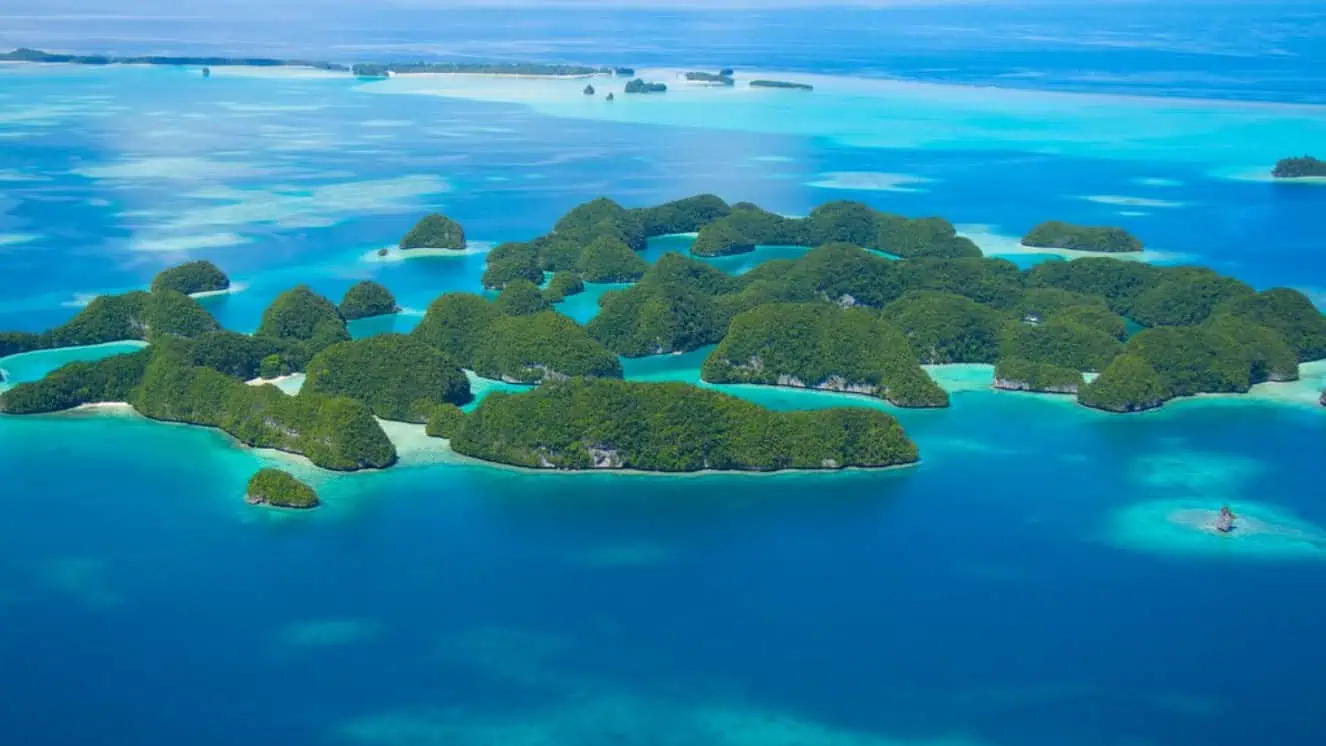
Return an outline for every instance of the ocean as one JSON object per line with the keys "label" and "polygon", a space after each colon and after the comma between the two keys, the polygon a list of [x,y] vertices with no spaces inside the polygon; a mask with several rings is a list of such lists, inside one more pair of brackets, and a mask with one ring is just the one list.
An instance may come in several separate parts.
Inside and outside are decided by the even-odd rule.
{"label": "ocean", "polygon": [[[304,744],[874,746],[1220,746],[1324,742],[1326,575],[1326,411],[1314,404],[1326,367],[1315,365],[1302,385],[1262,386],[1250,397],[1199,397],[1136,416],[1106,416],[1057,397],[992,391],[988,366],[935,369],[954,401],[946,411],[906,410],[848,395],[743,386],[717,387],[777,409],[875,405],[896,415],[922,451],[920,465],[880,473],[673,476],[529,474],[411,451],[386,472],[335,476],[197,428],[153,423],[115,409],[0,420],[0,733],[29,744]],[[634,65],[674,87],[660,98],[586,99],[581,81],[389,80],[236,71],[0,66],[0,329],[40,330],[61,322],[98,293],[131,290],[183,258],[211,258],[231,275],[239,291],[202,301],[229,328],[250,332],[274,295],[301,281],[334,299],[363,277],[388,285],[405,312],[351,325],[355,336],[410,329],[440,292],[478,289],[487,246],[542,234],[569,207],[603,194],[635,207],[706,191],[798,216],[831,199],[857,199],[893,213],[946,216],[987,251],[1026,265],[1060,258],[1019,252],[1016,238],[1042,219],[1123,225],[1146,242],[1150,262],[1205,264],[1260,287],[1293,286],[1326,305],[1320,218],[1326,186],[1268,182],[1270,164],[1326,144],[1326,16],[1312,4],[1020,6],[701,13],[577,10],[328,12],[295,36],[278,24],[280,5],[244,19],[83,18],[13,12],[0,44],[92,51],[303,55],[336,59],[523,59]],[[456,257],[381,260],[376,254],[432,209],[460,219],[478,250]],[[241,496],[249,475],[274,463],[312,480],[325,506],[299,515],[248,507]],[[726,65],[815,81],[814,92],[688,89],[668,75]],[[0,358],[10,382],[36,379],[70,359],[93,359],[133,348],[118,345]],[[625,362],[630,379],[696,381],[703,352]],[[1265,532],[1210,536],[1183,521],[1227,503]],[[731,273],[796,250],[767,248],[713,262]],[[583,323],[603,285],[561,306]],[[645,256],[685,248],[685,239],[657,239]]]}

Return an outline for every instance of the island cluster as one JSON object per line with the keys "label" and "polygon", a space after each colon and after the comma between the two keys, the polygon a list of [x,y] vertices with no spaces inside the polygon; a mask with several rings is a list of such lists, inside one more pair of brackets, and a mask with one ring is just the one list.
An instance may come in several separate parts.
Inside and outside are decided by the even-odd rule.
{"label": "island cluster", "polygon": [[[207,261],[192,262],[161,272],[148,290],[98,297],[67,323],[41,333],[0,333],[0,354],[135,339],[150,343],[138,352],[62,367],[39,381],[19,384],[0,396],[0,411],[12,414],[50,412],[102,401],[127,402],[148,418],[216,427],[249,445],[299,453],[328,470],[388,468],[398,457],[379,421],[415,422],[462,454],[489,461],[542,469],[631,469],[657,471],[818,469],[893,466],[917,461],[917,449],[891,415],[873,408],[845,407],[805,412],[775,412],[717,391],[684,384],[624,382],[621,358],[684,352],[714,345],[702,366],[702,380],[831,390],[884,399],[900,407],[946,407],[950,399],[923,364],[994,363],[998,388],[1070,395],[1086,406],[1114,412],[1141,412],[1183,395],[1246,392],[1254,382],[1294,380],[1300,362],[1326,358],[1326,319],[1303,294],[1285,287],[1259,291],[1202,266],[1157,267],[1107,256],[1141,249],[1141,242],[1120,229],[1049,222],[1031,229],[1027,242],[1099,253],[1101,257],[1045,262],[1027,270],[982,253],[941,217],[907,218],[843,200],[818,206],[805,218],[788,218],[750,204],[699,195],[651,207],[629,209],[605,197],[577,206],[538,239],[500,244],[488,254],[483,283],[496,297],[452,291],[435,299],[414,331],[351,340],[346,320],[399,311],[390,290],[369,280],[352,286],[338,304],[300,285],[276,297],[252,335],[226,331],[191,295],[229,288],[226,274]],[[402,250],[465,250],[465,231],[455,219],[427,215],[399,242]],[[772,244],[808,247],[799,258],[767,261],[740,276],[726,273],[700,260]],[[585,326],[556,311],[556,304],[593,282],[631,283],[602,295],[597,315]],[[651,265],[638,255],[652,236],[696,233],[690,256],[670,252]],[[491,393],[475,406],[467,373],[533,387],[523,393]],[[295,372],[307,374],[302,390],[292,397],[266,381]],[[249,493],[256,502],[276,503],[266,487]]]}

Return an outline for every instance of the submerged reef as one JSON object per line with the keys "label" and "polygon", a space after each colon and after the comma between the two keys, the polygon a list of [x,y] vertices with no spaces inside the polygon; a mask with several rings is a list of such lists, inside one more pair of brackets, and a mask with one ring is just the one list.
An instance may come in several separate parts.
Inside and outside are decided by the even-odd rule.
{"label": "submerged reef", "polygon": [[1197,557],[1220,557],[1233,556],[1271,561],[1326,560],[1326,532],[1283,509],[1264,503],[1237,501],[1227,503],[1236,516],[1230,532],[1219,531],[1221,502],[1194,498],[1183,498],[1139,503],[1117,510],[1111,519],[1107,536],[1112,543],[1119,547],[1148,553]]}
{"label": "submerged reef", "polygon": [[802,90],[810,91],[814,89],[813,85],[804,83],[773,80],[757,79],[750,82],[750,87]]}

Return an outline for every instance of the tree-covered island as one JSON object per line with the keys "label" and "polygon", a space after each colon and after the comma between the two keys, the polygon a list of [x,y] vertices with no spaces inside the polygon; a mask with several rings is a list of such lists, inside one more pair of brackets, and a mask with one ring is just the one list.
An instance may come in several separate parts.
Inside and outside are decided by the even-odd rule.
{"label": "tree-covered island", "polygon": [[727,86],[732,86],[735,82],[730,71],[723,73],[713,73],[697,71],[684,73],[684,77],[687,81],[714,85]]}
{"label": "tree-covered island", "polygon": [[371,280],[362,280],[348,289],[338,307],[341,314],[347,321],[381,315],[393,314],[401,311],[393,295],[387,288]]}
{"label": "tree-covered island", "polygon": [[655,93],[662,93],[667,91],[666,84],[654,82],[647,82],[639,78],[628,81],[624,88],[624,92],[628,94]]}
{"label": "tree-covered island", "polygon": [[1140,252],[1143,248],[1142,242],[1121,228],[1096,226],[1082,226],[1059,221],[1047,221],[1037,225],[1023,237],[1022,244],[1031,247],[1064,249],[1082,251],[1110,253]]}
{"label": "tree-covered island", "polygon": [[762,88],[785,89],[810,91],[814,90],[813,85],[804,83],[774,80],[756,79],[749,82],[750,87],[757,88]]}
{"label": "tree-covered island", "polygon": [[1299,157],[1293,157],[1282,159],[1275,164],[1272,173],[1272,177],[1280,179],[1289,179],[1311,177],[1326,177],[1326,162],[1311,156],[1306,155]]}
{"label": "tree-covered island", "polygon": [[85,55],[52,53],[26,48],[20,48],[6,53],[0,53],[0,61],[38,63],[56,63],[100,66],[118,64],[219,67],[234,66],[263,67],[302,67],[341,72],[350,71],[348,67],[336,63],[290,59],[227,57],[149,56]]}
{"label": "tree-covered island", "polygon": [[576,379],[548,384],[523,394],[492,393],[464,418],[449,441],[457,452],[484,460],[540,469],[627,469],[670,472],[709,470],[771,471],[785,469],[838,469],[848,467],[886,467],[916,462],[917,450],[894,418],[882,412],[857,407],[798,412],[774,412],[741,399],[679,383],[636,383],[604,379]]}
{"label": "tree-covered island", "polygon": [[189,262],[164,270],[155,276],[151,284],[151,291],[173,290],[187,295],[198,293],[223,291],[229,288],[231,283],[227,275],[207,259]]}
{"label": "tree-covered island", "polygon": [[464,230],[460,224],[448,217],[438,213],[425,215],[400,241],[398,246],[403,250],[422,248],[462,250],[468,248]]}
{"label": "tree-covered island", "polygon": [[245,500],[252,505],[263,505],[280,508],[299,509],[309,509],[317,507],[321,502],[313,488],[284,471],[273,468],[262,468],[249,481],[246,489]]}

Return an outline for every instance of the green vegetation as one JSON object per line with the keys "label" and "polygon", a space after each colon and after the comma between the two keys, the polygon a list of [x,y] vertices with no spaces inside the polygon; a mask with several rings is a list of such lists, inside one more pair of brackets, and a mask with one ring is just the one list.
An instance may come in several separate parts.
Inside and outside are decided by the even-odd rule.
{"label": "green vegetation", "polygon": [[853,466],[878,467],[916,462],[916,448],[893,418],[882,412],[854,407],[803,412],[772,412],[740,399],[678,383],[634,383],[604,379],[592,380],[574,379],[519,394],[494,393],[485,398],[450,441],[456,452],[486,460],[528,467],[567,469],[624,468],[655,471],[819,469]]}
{"label": "green vegetation", "polygon": [[1273,177],[1280,178],[1326,177],[1326,162],[1308,155],[1293,157],[1282,159],[1274,166],[1272,173]]}
{"label": "green vegetation", "polygon": [[633,211],[638,214],[647,236],[657,236],[700,231],[702,227],[731,213],[731,208],[720,198],[711,194],[702,194],[647,208],[643,208]]}
{"label": "green vegetation", "polygon": [[1142,331],[1129,340],[1125,351],[1143,359],[1160,377],[1169,396],[1185,396],[1201,393],[1246,392],[1251,384],[1252,358],[1233,340],[1215,331],[1201,327],[1159,327]]}
{"label": "green vegetation", "polygon": [[315,355],[307,367],[307,377],[300,394],[321,394],[354,398],[368,405],[376,416],[390,420],[425,423],[437,405],[442,403],[463,404],[472,399],[467,377],[456,363],[436,348],[415,337],[397,334],[385,334],[333,345]]}
{"label": "green vegetation", "polygon": [[95,362],[77,362],[66,364],[38,381],[21,383],[0,395],[0,412],[12,414],[33,414],[67,410],[87,403],[127,401],[131,391],[142,377],[152,354],[149,348],[132,353],[112,356]]}
{"label": "green vegetation", "polygon": [[347,67],[336,63],[266,58],[194,57],[168,56],[122,56],[55,54],[27,48],[20,48],[9,53],[0,53],[0,61],[10,61],[73,64],[98,66],[114,64],[133,64],[183,66],[233,66],[276,67],[280,66],[307,67],[336,71],[349,71]]}
{"label": "green vegetation", "polygon": [[876,234],[872,245],[877,249],[904,258],[978,258],[982,256],[980,249],[969,239],[957,236],[955,227],[944,218],[932,217],[913,219],[885,213],[876,213]]}
{"label": "green vegetation", "polygon": [[301,370],[316,353],[334,344],[349,340],[350,336],[339,310],[331,301],[315,293],[304,284],[279,294],[263,313],[260,325],[254,336],[271,340],[280,344],[282,362],[293,370]]}
{"label": "green vegetation", "polygon": [[1127,315],[1144,326],[1170,326],[1199,324],[1210,316],[1215,307],[1226,301],[1254,294],[1252,288],[1240,281],[1201,267],[1162,268],[1160,281],[1139,295],[1131,305]]}
{"label": "green vegetation", "polygon": [[463,250],[468,247],[462,226],[450,218],[435,212],[422,218],[400,241],[400,248],[404,250],[419,248],[428,248],[458,250]]}
{"label": "green vegetation", "polygon": [[[257,377],[272,378],[292,372],[288,367],[283,368],[280,357],[283,345],[273,340],[227,331],[215,331],[198,336],[192,342],[192,361],[194,365],[206,367],[242,380],[249,380]],[[275,368],[267,370],[263,367],[270,357]]]}
{"label": "green vegetation", "polygon": [[162,290],[153,292],[144,299],[140,320],[148,339],[161,335],[172,335],[184,337],[192,337],[219,330],[219,325],[214,318],[192,298],[174,290]]}
{"label": "green vegetation", "polygon": [[1124,348],[1116,338],[1099,329],[1063,321],[1053,320],[1039,325],[1013,323],[1005,327],[999,346],[999,358],[1004,359],[1018,359],[1030,362],[1050,364],[1075,371],[1101,371]]}
{"label": "green vegetation", "polygon": [[1251,364],[1250,379],[1252,383],[1268,381],[1291,381],[1299,378],[1297,353],[1280,332],[1268,327],[1256,324],[1242,317],[1229,314],[1221,314],[1211,318],[1204,327],[1228,338],[1244,352]]}
{"label": "green vegetation", "polygon": [[1216,315],[1230,314],[1278,331],[1295,350],[1300,361],[1311,361],[1326,358],[1326,319],[1307,297],[1298,291],[1286,288],[1274,288],[1255,294],[1243,294],[1226,301],[1217,307]]}
{"label": "green vegetation", "polygon": [[994,373],[994,386],[999,389],[1045,393],[1078,393],[1084,382],[1083,374],[1078,370],[1047,363],[1034,362],[1017,358],[1004,358],[997,362]]}
{"label": "green vegetation", "polygon": [[1111,311],[1102,304],[1098,305],[1086,305],[1069,307],[1051,313],[1047,319],[1048,323],[1063,323],[1096,329],[1118,340],[1122,340],[1126,337],[1128,329],[1126,320],[1121,316]]}
{"label": "green vegetation", "polygon": [[1070,261],[1049,261],[1038,264],[1026,274],[1026,285],[1030,288],[1056,288],[1086,295],[1103,297],[1112,311],[1127,316],[1136,299],[1159,282],[1163,269],[1138,262],[1126,262],[1108,258],[1093,258]]}
{"label": "green vegetation", "polygon": [[488,255],[486,269],[482,277],[483,288],[499,290],[512,280],[524,279],[537,284],[542,282],[544,272],[540,262],[540,256],[536,245],[529,243],[506,243],[496,246]]}
{"label": "green vegetation", "polygon": [[750,87],[804,90],[809,91],[813,90],[813,86],[809,84],[783,81],[758,79],[750,82]]}
{"label": "green vegetation", "polygon": [[550,303],[557,303],[572,295],[578,294],[584,291],[584,284],[579,275],[569,271],[563,271],[555,273],[543,291],[543,297]]}
{"label": "green vegetation", "polygon": [[579,272],[584,281],[599,283],[630,282],[640,279],[649,268],[648,263],[631,250],[625,242],[610,236],[600,236],[586,247],[580,257],[578,266]]}
{"label": "green vegetation", "polygon": [[618,359],[571,319],[549,310],[517,315],[503,314],[503,303],[490,303],[477,295],[450,292],[431,303],[424,319],[411,335],[444,353],[461,365],[489,378],[528,383],[574,376],[622,376]]}
{"label": "green vegetation", "polygon": [[489,326],[502,315],[495,305],[480,296],[466,293],[446,293],[432,302],[420,324],[412,331],[412,335],[446,354],[464,367],[471,367]]}
{"label": "green vegetation", "polygon": [[98,296],[69,321],[38,336],[36,349],[99,344],[127,340],[145,340],[161,335],[194,336],[219,329],[216,320],[193,299],[177,291],[169,289],[151,293],[135,291],[119,295]]}
{"label": "green vegetation", "polygon": [[720,341],[734,310],[720,302],[716,296],[739,289],[740,281],[700,262],[669,253],[661,258],[637,285],[625,290],[607,293],[600,299],[601,309],[588,326],[589,334],[615,353],[631,357],[691,350]]}
{"label": "green vegetation", "polygon": [[165,344],[153,344],[151,357],[137,386],[130,392],[129,401],[140,413],[150,418],[219,428],[249,446],[271,448],[302,454],[322,468],[347,471],[365,468],[384,468],[397,460],[394,448],[366,405],[356,400],[311,392],[291,398],[272,385],[251,386],[211,369],[193,365],[187,340],[165,340]]}
{"label": "green vegetation", "polygon": [[206,259],[189,262],[164,270],[155,276],[151,284],[151,291],[173,290],[185,294],[226,290],[230,287],[230,279],[217,267]]}
{"label": "green vegetation", "polygon": [[249,480],[246,490],[246,500],[249,504],[296,509],[308,509],[317,507],[320,503],[318,496],[311,487],[284,471],[272,468],[262,468]]}
{"label": "green vegetation", "polygon": [[661,83],[646,82],[641,79],[637,78],[630,81],[625,85],[624,92],[628,94],[639,93],[659,93],[666,92],[667,86]]}
{"label": "green vegetation", "polygon": [[1152,366],[1140,355],[1125,353],[1116,357],[1097,379],[1079,388],[1078,400],[1081,404],[1095,408],[1119,413],[1143,411],[1161,406],[1170,396],[1166,383]]}
{"label": "green vegetation", "polygon": [[357,283],[347,290],[339,306],[339,311],[344,319],[349,320],[396,313],[400,310],[391,292],[380,284],[370,280],[364,280]]}
{"label": "green vegetation", "polygon": [[617,357],[587,334],[585,330],[567,317],[552,311],[545,311],[531,315],[499,317],[488,326],[472,360],[472,369],[481,376],[513,382],[532,383],[578,376],[622,377],[622,369]]}
{"label": "green vegetation", "polygon": [[687,72],[684,77],[687,81],[717,84],[727,86],[732,86],[735,82],[730,73],[725,75],[705,72]]}
{"label": "green vegetation", "polygon": [[1083,226],[1057,221],[1047,221],[1036,226],[1023,237],[1022,242],[1025,246],[1109,253],[1124,253],[1141,251],[1143,247],[1142,242],[1123,229],[1112,227]]}
{"label": "green vegetation", "polygon": [[947,407],[947,394],[923,371],[902,332],[863,309],[839,309],[826,304],[768,304],[740,314],[733,320],[726,335],[704,363],[702,378],[714,383],[743,382],[834,390],[878,396],[905,407]]}
{"label": "green vegetation", "polygon": [[435,406],[427,421],[425,431],[428,436],[449,439],[455,436],[464,424],[466,415],[463,410],[453,404],[448,403]]}
{"label": "green vegetation", "polygon": [[918,289],[942,291],[965,296],[980,303],[1000,309],[1012,309],[1022,297],[1024,278],[1016,266],[1006,260],[975,257],[945,258],[926,257],[897,263],[903,287],[909,290]]}
{"label": "green vegetation", "polygon": [[526,315],[548,310],[552,307],[541,291],[534,283],[524,279],[517,279],[507,284],[503,289],[496,300],[496,305],[500,313],[507,315]]}
{"label": "green vegetation", "polygon": [[0,332],[0,357],[4,357],[40,349],[44,346],[42,338],[38,334],[26,332]]}
{"label": "green vegetation", "polygon": [[883,317],[902,331],[918,359],[926,364],[967,363],[993,363],[998,355],[1000,331],[1006,320],[1000,312],[965,297],[945,292],[921,290],[909,292],[883,309]]}
{"label": "green vegetation", "polygon": [[725,256],[754,251],[756,247],[755,243],[737,230],[730,221],[720,220],[700,228],[696,241],[692,245],[690,250],[693,255],[707,257]]}

